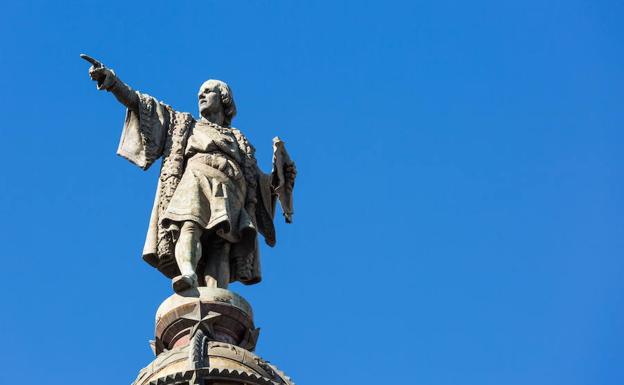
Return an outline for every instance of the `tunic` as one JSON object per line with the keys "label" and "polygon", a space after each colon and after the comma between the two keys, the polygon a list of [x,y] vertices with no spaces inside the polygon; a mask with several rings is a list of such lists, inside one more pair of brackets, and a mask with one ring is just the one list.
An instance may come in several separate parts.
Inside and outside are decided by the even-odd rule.
{"label": "tunic", "polygon": [[194,125],[186,146],[185,155],[188,160],[184,173],[163,217],[163,223],[169,231],[178,231],[183,221],[194,221],[208,231],[213,230],[219,236],[232,243],[244,242],[249,245],[255,242],[256,230],[251,218],[244,207],[246,196],[246,182],[240,165],[243,157],[231,128],[222,127],[201,119]]}

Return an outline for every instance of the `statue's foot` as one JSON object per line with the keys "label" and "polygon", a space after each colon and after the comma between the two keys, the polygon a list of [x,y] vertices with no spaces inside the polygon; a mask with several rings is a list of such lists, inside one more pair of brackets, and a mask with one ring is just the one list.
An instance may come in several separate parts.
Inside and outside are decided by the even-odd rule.
{"label": "statue's foot", "polygon": [[177,293],[179,293],[192,288],[196,288],[198,286],[197,277],[194,273],[193,275],[181,275],[174,278],[172,282],[173,290]]}

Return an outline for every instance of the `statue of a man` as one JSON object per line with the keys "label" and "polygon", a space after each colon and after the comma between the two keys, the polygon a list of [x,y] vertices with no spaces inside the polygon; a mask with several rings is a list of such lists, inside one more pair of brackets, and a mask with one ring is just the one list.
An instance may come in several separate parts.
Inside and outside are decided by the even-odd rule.
{"label": "statue of a man", "polygon": [[97,82],[97,88],[111,92],[128,109],[118,150],[118,154],[143,169],[149,168],[158,158],[163,158],[156,195],[142,257],[172,280],[173,290],[179,292],[198,286],[226,288],[230,282],[239,281],[245,284],[254,284],[261,280],[257,238],[257,232],[261,233],[270,246],[275,245],[275,232],[273,222],[276,198],[280,199],[286,220],[290,223],[292,212],[292,193],[296,170],[278,137],[274,141],[273,173],[265,174],[259,170],[254,154],[254,148],[240,131],[231,127],[231,122],[236,113],[236,108],[231,90],[227,84],[218,80],[208,80],[201,85],[198,95],[200,119],[195,119],[188,113],[178,111],[148,95],[134,91],[117,77],[113,71],[85,54],[80,56],[92,64],[88,75]]}

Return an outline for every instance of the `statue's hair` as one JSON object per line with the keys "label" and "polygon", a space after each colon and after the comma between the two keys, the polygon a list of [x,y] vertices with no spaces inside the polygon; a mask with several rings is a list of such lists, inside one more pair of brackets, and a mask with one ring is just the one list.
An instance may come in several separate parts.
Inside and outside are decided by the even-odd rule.
{"label": "statue's hair", "polygon": [[224,82],[219,80],[213,79],[209,79],[202,84],[201,88],[208,83],[216,83],[218,89],[221,97],[221,101],[224,107],[225,117],[224,126],[229,127],[231,126],[232,119],[233,119],[237,112],[231,88]]}

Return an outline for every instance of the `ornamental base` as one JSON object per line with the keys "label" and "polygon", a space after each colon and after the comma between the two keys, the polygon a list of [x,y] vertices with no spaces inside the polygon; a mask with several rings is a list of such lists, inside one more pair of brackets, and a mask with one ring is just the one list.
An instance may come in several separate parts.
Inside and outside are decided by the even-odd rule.
{"label": "ornamental base", "polygon": [[152,348],[157,357],[148,366],[141,370],[133,385],[166,385],[171,384],[232,385],[236,384],[261,385],[295,385],[292,381],[274,366],[253,353],[260,330],[254,327],[251,307],[241,296],[224,289],[201,287],[181,293],[172,295],[161,304],[156,315],[155,340],[151,342]]}

